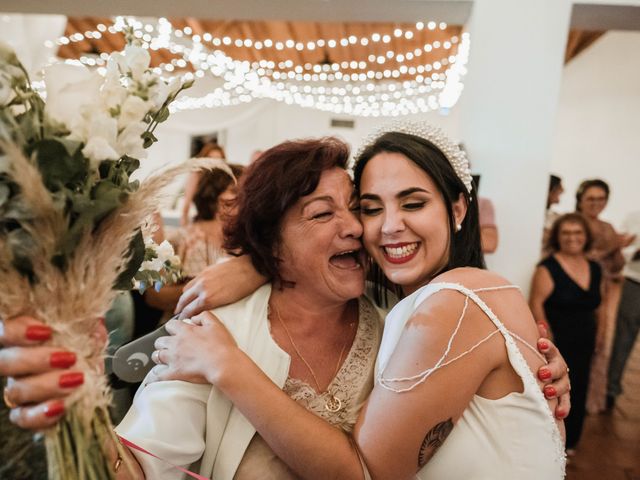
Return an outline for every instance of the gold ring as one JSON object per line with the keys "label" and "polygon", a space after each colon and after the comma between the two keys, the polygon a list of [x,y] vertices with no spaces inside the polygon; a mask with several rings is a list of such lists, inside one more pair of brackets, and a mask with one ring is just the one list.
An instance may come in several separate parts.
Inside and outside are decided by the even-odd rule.
{"label": "gold ring", "polygon": [[5,404],[9,409],[13,409],[18,407],[19,405],[11,401],[8,397],[8,395],[6,387],[3,390],[3,399]]}

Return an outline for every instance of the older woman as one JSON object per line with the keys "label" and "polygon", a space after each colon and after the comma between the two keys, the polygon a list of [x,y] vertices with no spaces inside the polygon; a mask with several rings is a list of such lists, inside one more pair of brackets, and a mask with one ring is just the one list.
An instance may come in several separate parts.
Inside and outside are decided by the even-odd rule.
{"label": "older woman", "polygon": [[602,273],[599,264],[587,258],[587,253],[591,248],[592,238],[587,222],[582,215],[573,213],[560,216],[552,226],[548,242],[548,248],[552,253],[539,264],[533,277],[530,296],[530,305],[536,320],[549,326],[556,344],[565,358],[570,368],[573,408],[566,421],[567,437],[566,445],[568,454],[572,454],[580,439],[585,415],[586,401],[592,358],[596,345],[602,345],[604,331],[599,310],[601,299]]}

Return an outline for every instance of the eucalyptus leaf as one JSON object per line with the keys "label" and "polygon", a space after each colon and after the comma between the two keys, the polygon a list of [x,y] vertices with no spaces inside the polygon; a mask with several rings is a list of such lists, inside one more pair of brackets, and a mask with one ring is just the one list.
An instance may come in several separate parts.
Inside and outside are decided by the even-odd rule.
{"label": "eucalyptus leaf", "polygon": [[65,145],[57,140],[47,139],[35,143],[34,145],[30,147],[31,152],[35,152],[38,165],[43,177],[45,184],[49,190],[54,192],[59,190],[65,186],[72,187],[77,187],[82,185],[85,181],[89,173],[89,163],[79,150],[72,156],[68,153]]}
{"label": "eucalyptus leaf", "polygon": [[158,141],[158,140],[152,132],[148,131],[147,131],[142,134],[143,141],[144,140],[143,144],[143,148],[148,148]]}
{"label": "eucalyptus leaf", "polygon": [[118,277],[114,285],[114,289],[121,290],[130,290],[132,286],[132,280],[138,271],[144,259],[145,249],[144,240],[141,231],[138,232],[131,241],[127,254],[129,261],[126,268]]}
{"label": "eucalyptus leaf", "polygon": [[157,123],[161,123],[165,121],[169,118],[170,112],[168,107],[167,106],[163,106],[158,112],[155,119]]}

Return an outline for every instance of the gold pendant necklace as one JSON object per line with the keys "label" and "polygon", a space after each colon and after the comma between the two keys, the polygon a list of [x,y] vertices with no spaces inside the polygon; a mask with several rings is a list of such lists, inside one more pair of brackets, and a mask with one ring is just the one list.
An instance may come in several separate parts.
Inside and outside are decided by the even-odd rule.
{"label": "gold pendant necklace", "polygon": [[[273,307],[277,317],[283,328],[293,348],[297,355],[302,361],[310,373],[316,385],[317,391],[318,394],[327,397],[325,401],[325,409],[332,413],[336,413],[342,409],[342,401],[332,392],[328,388],[326,392],[321,392],[320,386],[317,378],[313,370],[309,364],[304,358],[295,344],[290,333],[281,317],[278,309],[274,305]],[[340,368],[346,347],[349,342],[350,336],[348,336],[346,341],[343,346],[339,356],[335,371],[333,375],[332,382]]]}

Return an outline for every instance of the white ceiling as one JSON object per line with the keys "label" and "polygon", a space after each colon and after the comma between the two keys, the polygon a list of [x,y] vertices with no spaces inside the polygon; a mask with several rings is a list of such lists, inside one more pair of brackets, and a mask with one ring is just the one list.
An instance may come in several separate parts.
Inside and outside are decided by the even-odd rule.
{"label": "white ceiling", "polygon": [[[123,15],[179,17],[193,17],[206,19],[255,20],[292,20],[386,22],[414,22],[418,20],[435,19],[454,25],[463,25],[468,21],[473,5],[473,0],[267,0],[207,0],[142,0],[138,1],[124,0],[55,0],[0,0],[0,11],[20,13],[52,13],[76,16],[102,16]],[[640,30],[640,0],[578,0],[574,2],[571,23],[572,28],[588,30]]]}

